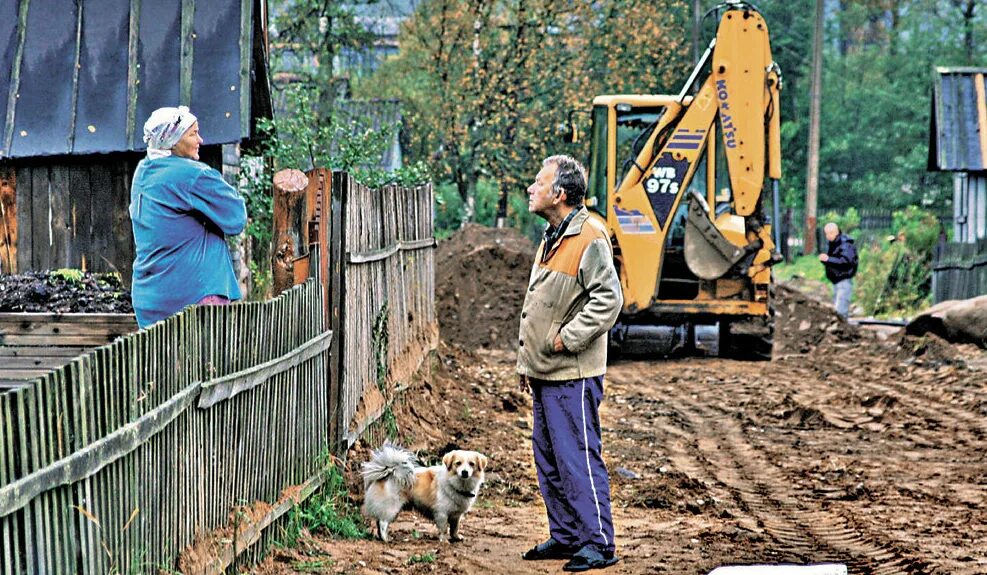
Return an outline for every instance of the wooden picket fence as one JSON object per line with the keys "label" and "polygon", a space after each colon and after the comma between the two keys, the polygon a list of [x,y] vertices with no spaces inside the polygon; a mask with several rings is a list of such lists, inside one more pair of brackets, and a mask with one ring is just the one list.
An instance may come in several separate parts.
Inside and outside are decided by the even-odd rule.
{"label": "wooden picket fence", "polygon": [[[92,574],[144,572],[172,564],[179,552],[210,530],[227,525],[231,511],[241,504],[259,501],[277,504],[285,487],[319,481],[318,456],[327,439],[326,363],[331,332],[325,329],[320,286],[313,280],[270,301],[223,306],[195,307],[150,328],[90,352],[32,384],[0,396],[0,414],[4,433],[0,446],[0,546],[4,573],[79,573]],[[213,555],[231,560],[252,541],[239,541],[240,548],[216,549]]]}
{"label": "wooden picket fence", "polygon": [[[434,306],[435,248],[432,189],[430,185],[408,189],[390,185],[376,191],[360,184],[345,173],[334,173],[332,183],[334,206],[342,205],[340,225],[333,224],[331,261],[344,261],[342,278],[333,277],[332,293],[333,309],[342,313],[333,319],[339,353],[334,355],[332,380],[340,384],[335,440],[340,451],[345,451],[388,407],[397,388],[415,372],[438,342],[438,324]],[[353,298],[361,299],[361,305],[342,305]]]}
{"label": "wooden picket fence", "polygon": [[321,220],[307,222],[316,231],[309,255],[312,278],[269,301],[191,308],[167,320],[89,352],[41,378],[0,395],[0,574],[153,573],[174,568],[186,573],[221,573],[256,560],[274,537],[274,528],[291,508],[321,485],[330,455],[341,455],[387,408],[397,387],[421,367],[438,341],[434,301],[434,245],[431,188],[369,190],[344,174],[318,170],[308,174],[322,208],[310,211]]}
{"label": "wooden picket fence", "polygon": [[987,240],[981,240],[976,243],[948,243],[941,246],[936,250],[933,266],[932,287],[934,303],[954,299],[966,299],[987,294]]}

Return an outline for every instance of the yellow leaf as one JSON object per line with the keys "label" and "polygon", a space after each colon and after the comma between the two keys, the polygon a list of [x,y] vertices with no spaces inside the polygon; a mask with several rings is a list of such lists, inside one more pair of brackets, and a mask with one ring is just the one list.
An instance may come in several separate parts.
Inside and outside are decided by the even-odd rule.
{"label": "yellow leaf", "polygon": [[137,516],[139,513],[139,507],[138,507],[133,510],[133,511],[125,524],[122,531],[126,531],[129,527],[132,522]]}
{"label": "yellow leaf", "polygon": [[90,521],[96,525],[97,527],[101,529],[101,526],[99,521],[94,515],[84,508],[80,506],[76,505],[70,506],[78,510],[82,514]]}

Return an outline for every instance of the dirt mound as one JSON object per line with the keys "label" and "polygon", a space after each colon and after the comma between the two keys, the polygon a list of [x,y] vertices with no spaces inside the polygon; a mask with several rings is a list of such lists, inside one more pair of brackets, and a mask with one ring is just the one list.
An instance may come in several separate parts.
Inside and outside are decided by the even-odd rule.
{"label": "dirt mound", "polygon": [[836,344],[844,344],[857,341],[860,337],[859,330],[838,316],[831,306],[824,304],[796,289],[785,284],[777,284],[775,290],[775,355],[798,353],[807,353]]}
{"label": "dirt mound", "polygon": [[519,316],[535,250],[533,243],[513,229],[497,229],[471,224],[439,244],[436,277],[436,300],[442,337],[444,341],[468,348],[513,349],[519,323]]}
{"label": "dirt mound", "polygon": [[934,334],[948,341],[958,343],[972,343],[987,349],[987,295],[978,297],[965,300],[951,300],[942,302],[921,313],[908,324],[906,331],[909,335],[920,335],[928,333]]}
{"label": "dirt mound", "polygon": [[124,288],[117,274],[97,274],[75,270],[59,270],[57,271],[31,272],[15,275],[0,275],[0,312],[94,313],[133,313],[130,292]]}
{"label": "dirt mound", "polygon": [[[436,294],[442,340],[469,349],[513,350],[520,312],[535,247],[532,242],[513,229],[497,229],[470,224],[439,245],[436,278]],[[775,354],[809,353],[832,344],[841,345],[857,341],[860,336],[858,329],[839,317],[831,306],[791,285],[779,284],[776,290]]]}

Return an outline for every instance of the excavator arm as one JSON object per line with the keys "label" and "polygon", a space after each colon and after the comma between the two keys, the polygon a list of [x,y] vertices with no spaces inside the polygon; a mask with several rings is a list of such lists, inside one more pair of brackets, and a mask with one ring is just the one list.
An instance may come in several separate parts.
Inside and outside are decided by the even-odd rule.
{"label": "excavator arm", "polygon": [[[780,126],[778,110],[779,72],[771,57],[767,26],[762,16],[744,3],[731,2],[720,20],[716,36],[679,96],[678,106],[669,105],[631,167],[613,193],[611,224],[621,254],[619,258],[627,313],[654,307],[659,295],[658,285],[665,257],[644,255],[663,253],[673,218],[683,201],[690,201],[685,229],[685,259],[690,271],[702,280],[715,280],[733,272],[770,282],[770,272],[763,273],[772,262],[770,230],[760,222],[761,196],[766,174],[771,178],[780,179]],[[721,147],[729,177],[728,193],[718,193],[714,186],[717,146]],[[706,196],[688,191],[704,157],[707,174]],[[731,207],[726,213],[717,214],[716,206],[727,200]],[[622,224],[633,219],[651,224],[631,227]],[[700,87],[690,98],[689,94],[698,82]]]}

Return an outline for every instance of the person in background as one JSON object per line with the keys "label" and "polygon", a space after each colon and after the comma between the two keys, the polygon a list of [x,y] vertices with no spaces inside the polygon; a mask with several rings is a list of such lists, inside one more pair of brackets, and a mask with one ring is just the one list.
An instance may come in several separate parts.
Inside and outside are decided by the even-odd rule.
{"label": "person in background", "polygon": [[136,251],[132,280],[132,300],[139,326],[143,328],[162,320],[193,304],[224,305],[241,298],[225,236],[239,234],[245,227],[247,217],[245,203],[236,190],[224,180],[219,172],[199,161],[199,148],[202,142],[196,117],[185,106],[160,108],[154,111],[144,125],[144,140],[147,145],[147,157],[138,164],[133,178],[129,211],[132,222]]}
{"label": "person in background", "polygon": [[607,335],[622,308],[623,300],[608,233],[583,204],[587,185],[584,168],[570,156],[554,156],[547,158],[529,189],[529,211],[549,222],[531,271],[520,320],[517,367],[520,391],[532,394],[534,424],[532,439],[538,481],[547,512],[550,538],[521,555],[524,560],[568,559],[564,571],[580,571],[608,567],[616,562],[608,473],[602,455],[601,429],[598,408],[603,398],[607,355]]}
{"label": "person in background", "polygon": [[824,234],[829,244],[827,254],[819,254],[819,259],[824,265],[827,278],[833,285],[834,294],[833,302],[838,314],[845,319],[848,317],[853,291],[853,279],[857,272],[858,266],[858,255],[852,238],[841,232],[837,224],[829,221],[824,228]]}

